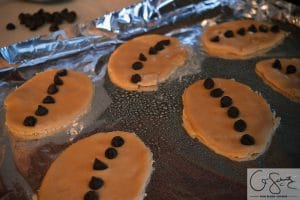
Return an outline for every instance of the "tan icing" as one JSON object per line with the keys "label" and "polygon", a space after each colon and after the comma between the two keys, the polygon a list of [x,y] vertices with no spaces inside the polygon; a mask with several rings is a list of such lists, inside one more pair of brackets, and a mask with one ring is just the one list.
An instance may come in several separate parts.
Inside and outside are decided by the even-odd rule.
{"label": "tan icing", "polygon": [[[271,59],[262,61],[257,63],[256,67],[256,71],[259,76],[269,85],[274,89],[294,101],[300,103],[300,59],[289,59],[281,58],[279,59],[282,65],[282,69],[281,70],[275,69],[271,66],[275,60],[276,59]],[[296,73],[292,74],[285,74],[286,70],[286,67],[291,64],[295,66],[297,70]]]}
{"label": "tan icing", "polygon": [[[249,160],[254,159],[260,154],[264,152],[271,138],[276,126],[272,112],[270,110],[269,106],[263,98],[254,92],[247,86],[231,80],[214,78],[215,86],[214,88],[221,88],[224,92],[223,96],[230,96],[233,100],[233,105],[237,107],[240,111],[240,115],[239,118],[232,119],[227,116],[227,108],[220,108],[220,98],[214,98],[210,96],[210,90],[205,89],[203,86],[203,80],[198,81],[186,89],[183,96],[183,103],[184,107],[183,114],[183,125],[191,137],[197,138],[215,152],[234,160]],[[249,146],[241,145],[240,140],[241,136],[247,133],[254,137],[256,141],[255,145]],[[242,133],[235,131],[233,127],[234,122],[240,118],[246,121],[247,125],[247,129]]]}
{"label": "tan icing", "polygon": [[[251,57],[265,52],[269,50],[273,47],[280,43],[286,36],[286,32],[282,31],[281,29],[279,33],[273,33],[270,31],[267,33],[263,33],[259,31],[254,33],[247,32],[248,27],[253,24],[258,29],[258,26],[263,24],[269,27],[273,26],[270,23],[253,21],[254,20],[239,20],[235,21],[227,22],[213,26],[207,28],[202,35],[202,41],[206,52],[211,55],[228,59],[243,59]],[[230,38],[226,38],[223,34],[228,30],[232,30],[234,33],[234,37]],[[238,29],[244,27],[247,33],[243,36],[239,35],[236,33]],[[210,39],[217,35],[221,38],[219,42],[211,42]]]}
{"label": "tan icing", "polygon": [[[165,81],[176,68],[183,65],[187,57],[187,53],[185,49],[181,47],[180,43],[176,38],[159,35],[147,35],[138,37],[123,44],[114,51],[109,60],[108,66],[108,70],[109,76],[112,82],[118,86],[124,89],[129,90],[156,90],[158,83]],[[148,55],[149,49],[151,47],[153,47],[158,41],[169,39],[171,42],[169,46],[165,46],[165,49],[160,51],[154,55]],[[147,61],[143,62],[144,66],[141,70],[136,70],[132,69],[132,64],[138,60],[140,53],[142,53],[147,57]],[[137,84],[131,82],[131,76],[136,73],[140,74],[143,80]]]}
{"label": "tan icing", "polygon": [[[56,102],[55,104],[42,104],[42,100],[47,96],[47,88],[52,83],[57,70],[52,69],[38,74],[18,88],[7,97],[5,101],[6,115],[6,124],[11,133],[17,138],[26,139],[35,139],[44,137],[54,133],[69,125],[80,116],[87,112],[91,102],[93,94],[93,85],[90,79],[83,73],[68,70],[68,75],[61,77],[64,83],[62,86],[59,86],[59,92],[53,95]],[[33,127],[28,127],[23,125],[23,122],[26,116],[32,115],[33,116],[39,104],[45,106],[49,111],[47,115],[37,117],[37,124]]]}
{"label": "tan icing", "polygon": [[[47,173],[43,181],[38,194],[39,200],[67,199],[78,200],[82,200],[85,193],[91,190],[88,185],[92,176],[101,177],[104,182],[104,186],[97,190],[101,200],[135,200],[142,199],[146,185],[152,171],[152,155],[150,151],[135,134],[117,131],[108,133],[98,133],[87,138],[83,139],[67,148],[52,164]],[[111,139],[115,136],[120,136],[124,138],[125,142],[123,146],[116,148],[118,152],[118,156],[113,159],[107,159],[104,155],[105,150],[111,146]],[[109,165],[107,170],[93,170],[93,165],[95,157]]]}

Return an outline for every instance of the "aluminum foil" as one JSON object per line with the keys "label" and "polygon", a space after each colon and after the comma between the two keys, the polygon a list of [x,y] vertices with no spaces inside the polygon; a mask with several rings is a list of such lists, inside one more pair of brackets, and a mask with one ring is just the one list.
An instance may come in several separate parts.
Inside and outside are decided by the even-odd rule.
{"label": "aluminum foil", "polygon": [[[154,153],[155,171],[147,188],[147,199],[240,199],[246,196],[245,171],[247,167],[300,167],[299,136],[300,129],[299,122],[300,105],[291,102],[265,85],[255,74],[253,66],[261,59],[276,57],[300,57],[299,40],[299,19],[295,11],[297,7],[282,1],[218,0],[148,0],[111,13],[83,25],[76,25],[69,29],[10,45],[0,49],[1,57],[8,62],[0,70],[0,160],[1,170],[0,199],[30,199],[38,188],[42,178],[50,164],[66,146],[82,137],[101,131],[123,130],[135,132]],[[268,152],[255,161],[240,163],[234,162],[215,154],[200,143],[188,137],[181,125],[181,115],[182,109],[181,96],[185,88],[197,80],[208,76],[213,77],[233,78],[248,85],[255,90],[261,92],[282,121]],[[89,115],[72,125],[66,132],[66,137],[42,142],[42,144],[25,143],[25,151],[29,146],[34,153],[30,157],[30,168],[24,171],[16,169],[21,164],[14,160],[14,152],[4,123],[5,117],[3,102],[8,93],[38,72],[49,68],[66,68],[84,72],[92,79],[96,88],[96,94]],[[145,33],[160,33],[178,38],[189,53],[189,59],[184,68],[176,73],[155,92],[148,93],[128,92],[115,87],[109,80],[106,73],[107,60],[116,47],[128,39]],[[241,18],[251,18],[263,21],[277,20],[283,28],[291,33],[282,45],[259,57],[244,61],[234,61],[212,58],[205,54],[199,39],[205,27],[216,23]],[[14,147],[22,148],[24,144],[17,143]]]}

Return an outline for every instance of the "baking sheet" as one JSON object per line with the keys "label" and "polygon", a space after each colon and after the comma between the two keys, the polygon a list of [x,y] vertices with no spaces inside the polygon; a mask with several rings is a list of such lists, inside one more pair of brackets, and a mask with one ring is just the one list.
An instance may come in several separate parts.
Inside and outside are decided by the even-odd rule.
{"label": "baking sheet", "polygon": [[[8,69],[1,72],[1,102],[7,94],[35,73],[50,68],[69,68],[87,73],[95,84],[98,97],[94,99],[93,106],[102,108],[84,120],[82,127],[75,125],[75,134],[70,134],[70,130],[66,131],[67,137],[63,139],[59,138],[36,146],[30,158],[30,167],[24,173],[19,173],[14,164],[11,143],[4,125],[4,111],[2,106],[0,123],[1,133],[0,139],[1,149],[1,175],[2,184],[0,192],[2,199],[30,199],[32,195],[38,188],[41,180],[51,162],[67,146],[72,142],[97,132],[119,130],[135,132],[153,152],[155,162],[154,166],[155,170],[146,191],[147,195],[146,199],[244,199],[246,195],[246,169],[250,167],[279,168],[284,167],[289,168],[300,167],[300,105],[290,101],[285,97],[274,91],[261,80],[255,73],[255,63],[259,60],[276,57],[293,57],[300,58],[300,45],[299,28],[292,24],[282,21],[276,22],[285,30],[290,32],[288,38],[280,45],[269,52],[258,57],[242,61],[213,58],[204,53],[199,38],[207,25],[223,21],[244,17],[251,17],[271,21],[270,13],[264,16],[258,13],[264,13],[257,5],[253,5],[253,1],[228,1],[226,5],[222,1],[219,5],[214,1],[205,1],[209,7],[206,12],[196,16],[188,16],[178,21],[174,20],[167,24],[161,24],[144,29],[136,29],[137,26],[129,27],[126,35],[120,36],[120,26],[124,28],[124,24],[132,22],[124,19],[110,27],[111,34],[104,31],[104,27],[99,27],[106,35],[90,36],[93,40],[83,43],[77,38],[71,40],[77,48],[84,43],[89,47],[77,53],[68,53],[62,47],[59,52],[64,52],[63,56],[56,54],[49,61],[32,59],[28,62],[21,63],[23,54],[16,54],[17,60],[11,59],[11,63],[19,64],[17,71]],[[215,154],[205,146],[189,137],[181,125],[182,103],[181,96],[185,88],[196,81],[208,77],[214,77],[233,78],[240,82],[248,85],[254,90],[260,92],[281,119],[281,123],[274,136],[271,145],[265,154],[254,161],[244,162],[235,162]],[[115,47],[126,39],[144,32],[151,33],[159,33],[177,37],[188,50],[190,58],[184,69],[175,74],[155,92],[129,92],[118,88],[111,83],[106,73],[107,60]],[[150,14],[161,6],[162,2],[152,3],[153,9],[149,7],[150,3],[146,1],[145,5],[141,4],[115,13],[123,12],[127,11],[128,15],[146,13]],[[98,26],[104,21],[100,19],[93,24]],[[115,14],[109,16],[110,22],[116,22],[112,18]],[[49,51],[57,46],[46,46]],[[264,1],[260,1],[266,5],[274,5]],[[174,18],[175,14],[164,11]],[[74,49],[72,44],[68,50]],[[145,25],[151,21],[144,21]],[[63,42],[70,44],[68,40]],[[90,28],[84,30],[94,30]]]}

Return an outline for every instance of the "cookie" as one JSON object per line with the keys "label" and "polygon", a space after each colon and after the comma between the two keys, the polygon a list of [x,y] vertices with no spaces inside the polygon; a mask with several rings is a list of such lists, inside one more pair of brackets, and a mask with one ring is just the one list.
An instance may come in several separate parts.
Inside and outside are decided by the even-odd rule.
{"label": "cookie", "polygon": [[261,61],[256,64],[256,72],[263,80],[267,84],[275,90],[287,97],[291,100],[300,103],[300,59],[295,59],[281,58],[279,59],[272,59]]}
{"label": "cookie", "polygon": [[268,51],[272,48],[276,46],[281,43],[287,34],[286,32],[280,29],[277,25],[273,25],[269,23],[265,22],[259,22],[251,20],[238,20],[236,21],[226,22],[212,26],[207,28],[202,35],[201,39],[203,44],[204,50],[210,55],[227,59],[244,59],[258,55]]}
{"label": "cookie", "polygon": [[269,106],[263,97],[254,92],[247,86],[232,80],[218,78],[210,79],[200,80],[191,85],[184,91],[183,98],[183,112],[182,116],[183,122],[183,126],[190,136],[197,139],[216,153],[233,160],[240,161],[251,160],[255,159],[265,151],[269,145],[273,134],[280,122],[271,111]]}
{"label": "cookie", "polygon": [[111,81],[117,86],[126,90],[135,91],[152,91],[157,89],[159,83],[164,82],[176,69],[184,64],[187,57],[187,53],[176,38],[159,35],[145,35],[133,39],[123,44],[114,51],[109,60],[108,65],[108,73]]}
{"label": "cookie", "polygon": [[52,135],[70,125],[80,117],[87,112],[90,106],[93,95],[93,85],[88,76],[83,73],[70,70],[58,70],[52,69],[39,73],[31,79],[26,82],[10,94],[9,94],[4,103],[6,111],[6,125],[10,133],[17,139],[36,139]]}
{"label": "cookie", "polygon": [[126,200],[143,199],[146,186],[149,181],[152,170],[152,153],[136,135],[132,133],[117,131],[106,133],[98,133],[75,143],[68,147],[51,165],[42,182],[38,195],[39,200],[67,199],[78,200],[99,199],[104,200],[121,199]]}

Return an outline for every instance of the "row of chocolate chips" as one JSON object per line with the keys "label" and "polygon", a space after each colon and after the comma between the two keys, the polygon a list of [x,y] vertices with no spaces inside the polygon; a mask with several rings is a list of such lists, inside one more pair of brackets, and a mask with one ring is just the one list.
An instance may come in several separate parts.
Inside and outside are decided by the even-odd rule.
{"label": "row of chocolate chips", "polygon": [[[259,31],[265,33],[269,32],[269,30],[274,33],[278,33],[280,30],[278,25],[273,25],[273,26],[269,28],[268,26],[264,25],[260,25],[257,30],[255,25],[252,24],[252,25],[248,27],[247,31],[253,33],[257,33]],[[226,38],[230,38],[234,37],[234,32],[232,30],[229,30],[225,31],[224,35]],[[245,28],[241,28],[236,31],[236,32],[238,35],[245,36],[246,34],[246,30]],[[210,39],[211,42],[218,42],[220,41],[220,37],[219,36],[215,36]]]}
{"label": "row of chocolate chips", "polygon": [[[56,86],[63,85],[63,82],[60,77],[68,75],[67,74],[67,70],[65,69],[58,71],[54,77],[53,83],[48,86],[47,93],[50,94],[46,96],[42,101],[43,104],[53,104],[55,103],[55,99],[50,95],[57,93],[58,91],[58,87]],[[25,126],[35,126],[35,125],[37,122],[37,118],[34,116],[26,116],[23,122],[24,127]],[[42,105],[38,105],[38,107],[34,114],[37,116],[43,116],[48,114],[48,109],[44,106]]]}
{"label": "row of chocolate chips", "polygon": [[[156,43],[154,47],[150,47],[148,54],[150,55],[154,55],[158,53],[160,51],[164,49],[166,45],[167,46],[170,45],[170,40],[168,39],[164,40],[162,40]],[[147,62],[147,57],[142,53],[140,53],[139,56],[138,60],[140,60],[132,64],[132,69],[137,70],[139,70],[143,68],[143,63],[141,61],[145,62],[146,60]],[[131,82],[133,83],[137,83],[141,81],[141,76],[138,74],[133,74],[131,77]]]}
{"label": "row of chocolate chips", "polygon": [[[89,183],[89,187],[91,190],[84,194],[84,200],[96,200],[100,199],[100,198],[99,194],[94,190],[96,190],[100,189],[104,184],[104,182],[101,178],[93,176],[92,177]],[[114,147],[118,148],[119,147],[123,146],[125,142],[123,138],[120,136],[115,136],[111,141],[111,145],[112,147],[107,148],[105,152],[105,157],[109,159],[113,159],[117,157],[118,153],[116,149]],[[95,159],[93,165],[93,169],[96,170],[104,170],[108,168],[108,165],[105,163],[96,158]]]}
{"label": "row of chocolate chips", "polygon": [[[221,107],[224,108],[229,107],[229,109],[227,111],[227,115],[231,118],[236,118],[239,116],[239,112],[240,113],[238,108],[234,106],[232,106],[233,102],[231,97],[227,96],[223,96],[224,92],[222,89],[218,88],[213,89],[215,84],[214,85],[214,81],[210,78],[208,78],[204,81],[203,85],[205,89],[211,90],[210,92],[210,96],[217,98],[221,97],[220,104]],[[246,129],[247,125],[245,121],[241,119],[240,119],[236,121],[235,122],[233,126],[236,131],[240,132],[244,132]],[[253,145],[255,142],[255,140],[252,136],[248,134],[244,134],[241,138],[240,140],[241,144],[246,145]]]}
{"label": "row of chocolate chips", "polygon": [[[297,70],[295,66],[293,65],[288,65],[286,68],[286,72],[284,73],[289,74],[297,73],[296,72]],[[279,59],[277,59],[273,62],[272,67],[279,70],[283,69],[282,68],[282,65]]]}

